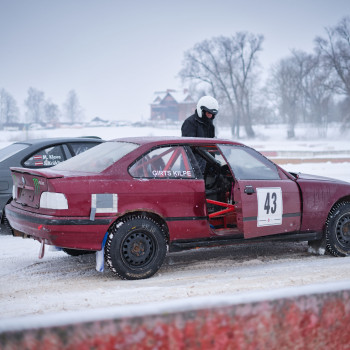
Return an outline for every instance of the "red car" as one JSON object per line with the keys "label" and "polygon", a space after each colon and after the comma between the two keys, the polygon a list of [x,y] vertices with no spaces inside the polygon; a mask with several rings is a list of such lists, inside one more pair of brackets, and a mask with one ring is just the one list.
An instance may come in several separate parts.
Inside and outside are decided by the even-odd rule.
{"label": "red car", "polygon": [[16,235],[29,236],[41,242],[43,247],[47,244],[63,248],[67,253],[74,254],[96,251],[104,252],[104,259],[113,272],[123,279],[138,279],[150,277],[161,267],[167,252],[198,247],[272,240],[308,241],[310,246],[320,251],[325,250],[336,256],[348,256],[350,252],[350,184],[337,180],[301,174],[289,173],[253,149],[239,143],[218,139],[142,137],[119,139],[103,143],[75,157],[49,169],[37,169],[11,168],[14,182],[12,202],[6,206],[6,215]]}

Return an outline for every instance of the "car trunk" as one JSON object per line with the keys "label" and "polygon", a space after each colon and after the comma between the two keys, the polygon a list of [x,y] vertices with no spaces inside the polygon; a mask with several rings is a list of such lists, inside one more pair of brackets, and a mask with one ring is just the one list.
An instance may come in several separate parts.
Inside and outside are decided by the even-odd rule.
{"label": "car trunk", "polygon": [[13,180],[14,190],[14,198],[15,202],[25,207],[36,208],[36,209],[40,207],[40,198],[42,192],[48,191],[48,179],[53,178],[64,177],[60,174],[56,174],[52,172],[36,170],[20,168],[11,168]]}

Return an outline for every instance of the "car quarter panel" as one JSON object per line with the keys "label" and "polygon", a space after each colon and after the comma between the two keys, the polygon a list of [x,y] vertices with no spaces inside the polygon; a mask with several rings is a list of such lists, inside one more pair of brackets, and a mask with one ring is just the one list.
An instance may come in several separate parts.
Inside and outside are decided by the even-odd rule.
{"label": "car quarter panel", "polygon": [[125,187],[118,192],[118,212],[122,215],[134,211],[150,211],[162,217],[166,222],[169,228],[170,240],[195,238],[204,237],[209,237],[211,231],[208,222],[204,186],[204,180],[182,179],[161,179],[145,179],[135,180],[125,184]]}

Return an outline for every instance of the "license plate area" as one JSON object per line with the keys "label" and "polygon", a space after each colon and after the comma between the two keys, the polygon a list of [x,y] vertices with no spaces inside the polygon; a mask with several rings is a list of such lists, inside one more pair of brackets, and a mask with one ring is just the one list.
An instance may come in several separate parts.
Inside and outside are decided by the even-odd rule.
{"label": "license plate area", "polygon": [[29,174],[15,174],[13,184],[14,182],[14,191],[15,201],[19,204],[23,206],[27,206],[35,208],[39,208],[40,200],[41,193],[47,190],[47,179],[42,177],[36,176]]}

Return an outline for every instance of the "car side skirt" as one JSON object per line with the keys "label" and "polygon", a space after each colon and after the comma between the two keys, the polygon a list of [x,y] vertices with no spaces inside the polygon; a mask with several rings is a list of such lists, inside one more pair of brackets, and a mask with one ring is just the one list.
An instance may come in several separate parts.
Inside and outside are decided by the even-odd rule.
{"label": "car side skirt", "polygon": [[264,236],[255,238],[245,239],[242,234],[238,235],[221,237],[213,237],[205,239],[191,240],[176,240],[171,242],[169,248],[169,252],[174,252],[202,247],[206,247],[228,245],[245,244],[266,242],[277,241],[293,241],[297,242],[318,240],[322,238],[322,232],[306,232],[304,233],[295,233],[281,234],[270,236]]}

